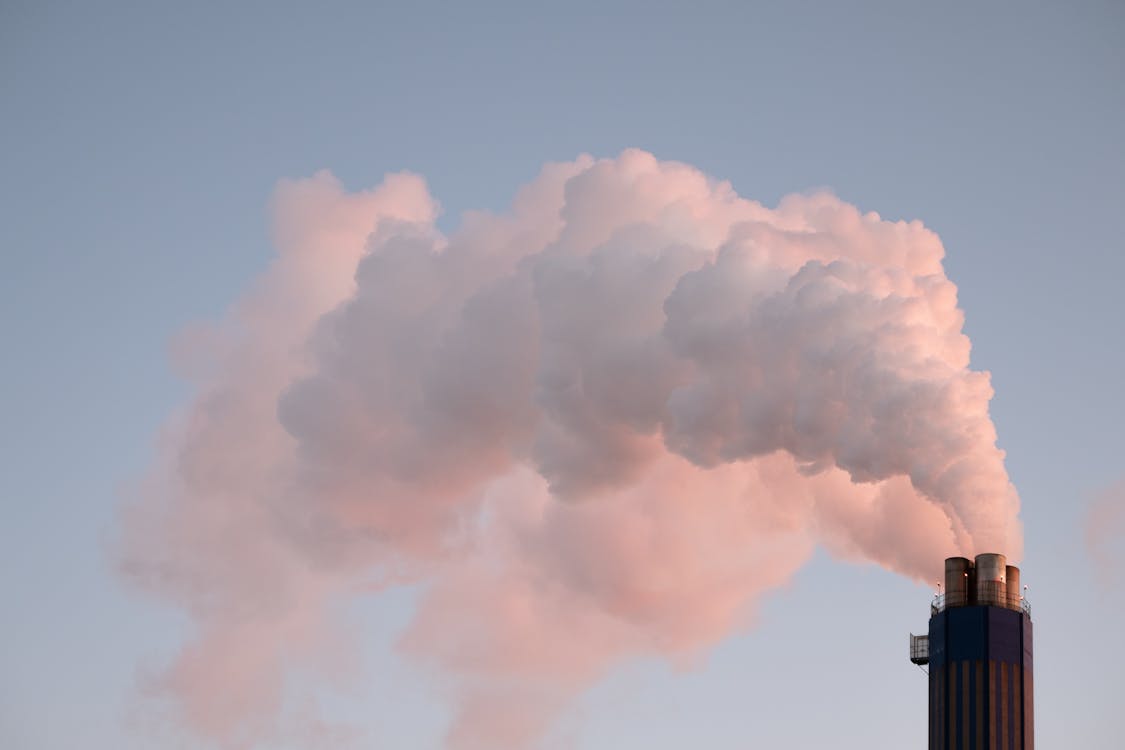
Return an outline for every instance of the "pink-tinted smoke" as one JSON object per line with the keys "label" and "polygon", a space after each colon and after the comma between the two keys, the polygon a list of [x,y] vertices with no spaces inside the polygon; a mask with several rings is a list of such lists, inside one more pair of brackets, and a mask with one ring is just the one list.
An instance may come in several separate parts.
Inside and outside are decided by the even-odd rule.
{"label": "pink-tinted smoke", "polygon": [[1108,589],[1114,581],[1118,579],[1125,568],[1125,479],[1121,479],[1111,486],[1098,491],[1088,509],[1085,526],[1085,543],[1095,567],[1096,581]]}
{"label": "pink-tinted smoke", "polygon": [[685,659],[751,622],[758,595],[785,582],[819,543],[843,558],[872,561],[927,581],[946,554],[1000,550],[1019,557],[1018,498],[1007,477],[988,411],[989,375],[969,370],[969,346],[938,238],[919,223],[887,222],[824,193],[786,198],[775,210],[747,200],[691,167],[629,150],[616,158],[547,165],[503,216],[472,212],[449,237],[435,228],[436,206],[417,177],[393,176],[374,192],[349,195],[328,174],[280,186],[276,202],[278,259],[222,324],[183,336],[179,355],[199,394],[162,436],[160,462],[137,488],[125,510],[123,569],[142,585],[186,608],[198,634],[156,683],[177,698],[189,725],[229,746],[252,746],[278,718],[286,670],[295,663],[334,671],[345,661],[330,612],[374,577],[424,584],[427,592],[402,647],[448,676],[459,698],[449,745],[458,748],[530,747],[572,696],[621,660],[640,654]]}

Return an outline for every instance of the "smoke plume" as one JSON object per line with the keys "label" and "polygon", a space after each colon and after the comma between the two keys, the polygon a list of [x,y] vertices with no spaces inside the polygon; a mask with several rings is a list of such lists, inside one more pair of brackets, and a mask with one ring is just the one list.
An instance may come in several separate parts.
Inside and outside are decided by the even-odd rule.
{"label": "smoke plume", "polygon": [[918,222],[888,222],[824,193],[791,196],[768,209],[688,166],[628,150],[616,158],[546,165],[503,214],[469,213],[448,237],[435,228],[436,205],[419,177],[392,174],[374,191],[349,195],[328,173],[279,186],[274,204],[277,259],[220,324],[189,330],[176,341],[176,361],[198,390],[160,437],[160,459],[131,495],[123,517],[123,568],[129,577],[187,611],[196,633],[155,684],[175,697],[187,725],[228,747],[250,747],[277,723],[288,669],[338,671],[349,660],[334,612],[350,597],[371,595],[371,582],[421,584],[426,592],[401,647],[448,677],[458,699],[448,744],[454,748],[530,748],[575,694],[625,658],[690,656],[750,623],[759,595],[785,582],[819,543],[841,558],[871,561],[928,581],[947,554],[1021,550],[1018,504],[988,412],[990,376],[969,369],[970,345],[938,237]]}

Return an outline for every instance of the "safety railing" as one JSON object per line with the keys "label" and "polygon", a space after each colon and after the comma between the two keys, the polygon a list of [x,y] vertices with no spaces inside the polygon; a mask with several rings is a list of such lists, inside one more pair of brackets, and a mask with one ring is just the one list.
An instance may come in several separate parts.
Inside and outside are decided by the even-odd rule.
{"label": "safety railing", "polygon": [[914,664],[923,665],[929,663],[929,640],[928,635],[918,635],[910,634],[910,659]]}
{"label": "safety railing", "polygon": [[931,613],[935,614],[948,608],[966,606],[984,605],[1002,607],[1023,612],[1030,616],[1031,612],[1031,606],[1029,600],[1020,594],[1009,594],[1003,582],[987,582],[978,584],[976,591],[968,592],[947,592],[936,595],[931,603]]}

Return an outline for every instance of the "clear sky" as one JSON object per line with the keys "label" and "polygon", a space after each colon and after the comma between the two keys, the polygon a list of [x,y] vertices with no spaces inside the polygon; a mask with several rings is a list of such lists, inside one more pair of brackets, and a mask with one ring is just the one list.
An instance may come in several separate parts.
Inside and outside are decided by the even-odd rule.
{"label": "clear sky", "polygon": [[[1125,477],[1125,340],[1123,212],[1125,193],[1125,9],[1119,2],[793,3],[67,3],[9,0],[0,5],[0,424],[0,593],[0,744],[10,748],[120,750],[153,746],[151,720],[135,709],[137,675],[172,654],[187,627],[180,614],[127,588],[109,564],[122,488],[145,470],[161,423],[190,395],[169,364],[169,339],[191,321],[218,317],[269,261],[268,202],[277,180],[331,169],[351,190],[372,186],[393,170],[423,174],[450,227],[466,209],[501,209],[544,162],[639,147],[730,181],[740,194],[773,206],[784,194],[821,187],[887,218],[920,219],[941,236],[973,344],[972,367],[992,371],[992,412],[1011,477],[1022,495],[1026,542],[1023,576],[1035,607],[1037,734],[1041,747],[1114,748],[1123,734],[1119,585],[1097,572],[1083,536],[1094,498]],[[563,721],[554,740],[588,750],[779,747],[920,748],[925,734],[926,678],[906,660],[907,632],[924,630],[931,591],[878,568],[840,563],[821,553],[786,588],[768,598],[758,624],[683,671],[640,660],[594,688]],[[365,632],[363,678],[348,692],[324,696],[325,711],[363,726],[382,748],[438,748],[449,710],[440,687],[391,648],[414,603],[414,592],[400,591],[356,608]],[[205,750],[189,739],[164,735],[160,746]],[[1122,525],[1106,532],[1120,551]]]}

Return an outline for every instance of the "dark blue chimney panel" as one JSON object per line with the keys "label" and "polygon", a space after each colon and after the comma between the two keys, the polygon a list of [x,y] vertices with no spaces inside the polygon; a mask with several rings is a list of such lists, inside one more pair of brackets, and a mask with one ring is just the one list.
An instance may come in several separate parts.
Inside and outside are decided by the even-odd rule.
{"label": "dark blue chimney panel", "polygon": [[1021,653],[1024,645],[1021,630],[1022,612],[992,607],[980,609],[986,609],[988,613],[988,636],[989,658],[993,660],[1016,664],[1021,663]]}
{"label": "dark blue chimney panel", "polygon": [[928,643],[929,647],[929,661],[931,668],[943,666],[946,661],[946,612],[940,612],[932,616],[929,625]]}
{"label": "dark blue chimney panel", "polygon": [[948,661],[958,661],[981,660],[989,658],[987,648],[988,641],[986,627],[988,611],[994,608],[984,607],[963,607],[946,610],[948,618],[947,657]]}

